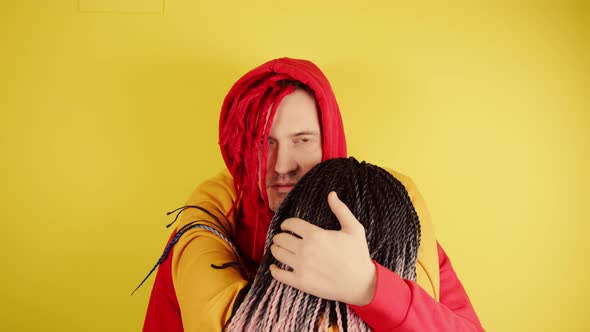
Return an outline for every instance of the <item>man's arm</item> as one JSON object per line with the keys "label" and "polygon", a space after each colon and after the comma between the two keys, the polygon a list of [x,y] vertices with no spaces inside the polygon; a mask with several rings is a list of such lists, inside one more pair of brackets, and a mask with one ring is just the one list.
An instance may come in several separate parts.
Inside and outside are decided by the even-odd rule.
{"label": "man's arm", "polygon": [[[207,229],[191,229],[180,238],[174,249],[171,268],[172,278],[180,309],[184,331],[219,331],[230,316],[233,304],[240,290],[246,285],[247,281],[237,268],[213,269],[210,264],[220,266],[226,263],[237,262],[237,258],[229,243],[216,234]],[[225,215],[232,208],[235,197],[233,181],[227,172],[223,172],[217,176],[206,181],[196,188],[186,204],[202,207],[217,217],[213,225],[215,229],[230,238],[235,238],[235,224],[232,217],[226,220]],[[210,216],[198,209],[193,208],[184,210],[178,226],[178,229],[194,221],[213,220]]]}
{"label": "man's arm", "polygon": [[484,330],[463,287],[458,279],[446,254],[438,242],[438,247],[440,271],[440,302],[437,302],[419,286],[414,282],[400,278],[397,274],[375,263],[377,270],[377,278],[375,294],[371,302],[364,307],[350,306],[364,321],[376,331],[396,331],[403,332],[407,331],[478,332]]}
{"label": "man's arm", "polygon": [[[168,258],[160,265],[152,293],[144,325],[144,331],[219,331],[228,319],[237,295],[247,282],[239,270],[233,267],[222,269],[213,269],[210,264],[220,266],[226,263],[236,262],[237,258],[231,245],[224,238],[235,237],[235,225],[231,216],[227,220],[224,215],[232,208],[235,197],[232,180],[227,172],[223,172],[204,182],[196,188],[187,202],[174,235],[189,224],[196,222],[206,228],[193,228],[185,232],[174,246]],[[204,208],[207,212],[195,207]]]}
{"label": "man's arm", "polygon": [[199,229],[187,236],[185,242],[175,254],[172,266],[172,275],[181,313],[184,331],[219,331],[231,315],[233,304],[239,292],[248,283],[236,268],[214,269],[211,264],[221,265],[225,263],[238,261],[230,248],[213,233]]}
{"label": "man's arm", "polygon": [[483,331],[465,292],[454,272],[446,255],[435,239],[429,214],[424,201],[411,179],[398,173],[392,172],[404,185],[420,219],[421,227],[421,241],[418,256],[418,264],[421,269],[417,280],[421,284],[401,279],[397,274],[370,260],[363,227],[346,206],[334,195],[329,195],[328,200],[330,207],[342,225],[342,229],[338,231],[323,230],[303,220],[295,218],[288,219],[281,225],[282,229],[298,235],[299,239],[293,240],[284,235],[275,235],[271,250],[276,259],[292,267],[295,271],[287,271],[271,266],[271,272],[274,278],[286,284],[313,295],[323,298],[358,305],[351,305],[370,326],[377,331]]}

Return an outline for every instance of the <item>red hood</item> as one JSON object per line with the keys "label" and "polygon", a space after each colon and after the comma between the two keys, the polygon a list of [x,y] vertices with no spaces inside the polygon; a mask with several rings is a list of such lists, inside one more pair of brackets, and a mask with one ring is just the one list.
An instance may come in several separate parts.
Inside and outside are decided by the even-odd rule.
{"label": "red hood", "polygon": [[[252,162],[248,167],[247,159],[258,158],[259,146],[246,143],[248,128],[256,127],[256,123],[243,123],[247,122],[255,122],[255,120],[247,120],[243,114],[237,111],[238,105],[247,93],[269,80],[286,79],[299,81],[309,87],[314,92],[317,103],[322,133],[322,140],[323,160],[347,156],[345,136],[339,108],[334,94],[328,80],[318,67],[310,61],[287,58],[280,58],[268,62],[250,71],[236,82],[230,90],[223,103],[219,126],[219,143],[224,160],[234,179],[236,192],[241,199],[236,220],[236,240],[242,254],[259,263],[262,259],[267,230],[273,213],[269,210],[265,194],[261,196],[258,189],[258,171]],[[272,118],[277,107],[273,107],[270,116]],[[268,135],[267,128],[261,137]],[[285,96],[279,96],[278,102]],[[265,179],[264,170],[261,175]]]}

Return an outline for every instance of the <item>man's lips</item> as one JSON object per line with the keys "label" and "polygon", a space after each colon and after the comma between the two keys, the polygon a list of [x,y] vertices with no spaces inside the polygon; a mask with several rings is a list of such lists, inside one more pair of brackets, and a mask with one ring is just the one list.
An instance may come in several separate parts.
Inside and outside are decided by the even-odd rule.
{"label": "man's lips", "polygon": [[279,193],[287,193],[291,191],[295,185],[295,183],[278,183],[270,186],[272,190],[274,190],[278,192]]}

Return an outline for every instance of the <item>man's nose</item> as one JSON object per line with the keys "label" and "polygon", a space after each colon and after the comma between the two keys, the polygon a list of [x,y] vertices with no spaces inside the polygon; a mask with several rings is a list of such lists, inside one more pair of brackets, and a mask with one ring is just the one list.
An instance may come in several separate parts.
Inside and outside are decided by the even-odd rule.
{"label": "man's nose", "polygon": [[291,150],[286,146],[278,146],[275,152],[275,156],[274,171],[278,174],[287,174],[293,171],[297,168],[297,163]]}

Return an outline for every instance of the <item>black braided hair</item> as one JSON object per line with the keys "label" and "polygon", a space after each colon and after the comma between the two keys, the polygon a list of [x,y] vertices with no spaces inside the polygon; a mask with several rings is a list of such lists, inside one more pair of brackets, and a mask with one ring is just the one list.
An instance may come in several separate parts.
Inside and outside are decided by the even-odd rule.
{"label": "black braided hair", "polygon": [[271,254],[269,249],[272,237],[281,232],[280,225],[286,218],[295,217],[300,218],[328,230],[340,230],[340,224],[327,203],[328,192],[336,191],[338,195],[364,227],[371,258],[406,279],[416,281],[416,263],[418,250],[420,243],[420,221],[403,184],[388,172],[380,167],[350,157],[327,160],[315,166],[296,185],[279,207],[269,227],[266,240],[264,257],[245,297],[241,297],[234,305],[234,314],[225,326],[228,331],[265,331],[269,330],[292,331],[326,330],[331,324],[336,324],[340,331],[367,331],[371,329],[343,303],[321,299],[285,285],[272,278],[269,267],[273,263],[284,269],[291,269],[277,261]]}

